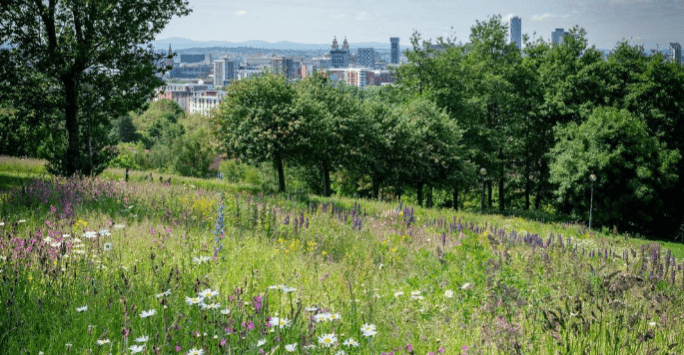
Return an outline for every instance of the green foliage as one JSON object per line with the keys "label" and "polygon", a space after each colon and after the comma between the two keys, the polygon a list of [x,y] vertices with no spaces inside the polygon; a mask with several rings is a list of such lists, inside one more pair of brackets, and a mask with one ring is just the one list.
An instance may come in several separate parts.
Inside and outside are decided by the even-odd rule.
{"label": "green foliage", "polygon": [[166,69],[157,69],[154,63],[164,56],[154,52],[151,46],[146,47],[173,17],[189,14],[188,2],[183,0],[169,0],[133,3],[128,1],[93,2],[84,0],[37,2],[27,5],[24,1],[11,0],[0,3],[0,11],[3,15],[3,25],[0,29],[0,43],[12,45],[0,49],[0,93],[0,102],[13,102],[21,118],[35,115],[36,120],[28,125],[31,129],[35,126],[54,130],[54,143],[45,146],[44,156],[49,160],[48,171],[67,176],[75,174],[99,174],[113,156],[107,136],[111,129],[111,121],[145,105],[162,82],[154,75]]}
{"label": "green foliage", "polygon": [[642,231],[647,229],[647,224],[652,221],[652,216],[663,210],[662,200],[667,190],[678,180],[677,165],[681,159],[680,151],[669,149],[655,137],[649,133],[645,120],[626,111],[613,108],[596,108],[586,121],[579,125],[573,122],[563,126],[558,126],[555,132],[557,143],[550,153],[552,158],[551,173],[551,182],[558,184],[557,195],[560,199],[566,200],[575,208],[575,214],[582,216],[589,210],[587,195],[590,187],[589,175],[594,174],[598,177],[594,187],[594,206],[597,225],[615,225],[622,230],[627,229]]}
{"label": "green foliage", "polygon": [[285,191],[284,161],[293,159],[299,154],[298,150],[303,144],[302,140],[303,120],[294,113],[293,102],[295,94],[294,89],[283,76],[269,74],[251,79],[236,82],[222,102],[219,110],[214,118],[223,149],[232,157],[255,163],[272,161],[279,177],[279,191]]}

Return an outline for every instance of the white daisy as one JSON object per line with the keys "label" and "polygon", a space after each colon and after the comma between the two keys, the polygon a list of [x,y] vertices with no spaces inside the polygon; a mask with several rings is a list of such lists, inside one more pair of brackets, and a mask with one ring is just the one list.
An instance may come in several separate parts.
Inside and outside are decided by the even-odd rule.
{"label": "white daisy", "polygon": [[224,309],[220,311],[222,313],[220,314],[229,315],[231,310],[229,309]]}
{"label": "white daisy", "polygon": [[447,298],[453,298],[454,296],[454,292],[451,290],[449,289],[445,291],[444,296]]}
{"label": "white daisy", "polygon": [[287,286],[281,285],[272,285],[274,286],[269,286],[269,289],[280,290],[281,290],[285,287]]}
{"label": "white daisy", "polygon": [[336,341],[337,343],[337,338],[334,333],[330,333],[332,334],[325,334],[319,337],[318,339],[318,343],[324,346],[328,347],[332,346]]}
{"label": "white daisy", "polygon": [[202,349],[196,349],[194,348],[188,351],[187,355],[202,355],[204,354],[204,350]]}
{"label": "white daisy", "polygon": [[186,303],[189,305],[193,305],[202,303],[203,299],[202,297],[186,297]]}
{"label": "white daisy", "polygon": [[93,231],[87,231],[81,236],[87,239],[92,239],[97,237],[97,233]]}
{"label": "white daisy", "polygon": [[77,312],[82,312],[87,311],[88,307],[87,305],[82,307],[76,308]]}
{"label": "white daisy", "polygon": [[62,243],[60,242],[55,242],[50,244],[52,248],[53,247],[57,248],[61,247]]}
{"label": "white daisy", "polygon": [[110,341],[109,339],[98,339],[97,341],[98,345],[103,345],[111,342]]}
{"label": "white daisy", "polygon": [[216,296],[219,294],[218,291],[212,290],[207,288],[199,293],[197,295],[203,298],[211,298]]}
{"label": "white daisy", "polygon": [[258,341],[256,345],[257,347],[261,347],[261,346],[265,345],[266,341],[266,339],[262,339]]}
{"label": "white daisy", "polygon": [[142,311],[142,313],[140,315],[141,318],[146,318],[151,316],[157,313],[158,312],[154,309],[151,309],[147,311]]}
{"label": "white daisy", "polygon": [[314,312],[318,310],[318,308],[316,307],[307,307],[306,306],[305,311]]}
{"label": "white daisy", "polygon": [[135,342],[142,343],[146,342],[150,339],[149,338],[148,336],[141,336],[143,337],[139,337],[135,339]]}
{"label": "white daisy", "polygon": [[131,350],[131,353],[135,354],[136,353],[142,352],[144,350],[144,346],[140,345],[131,345],[133,346],[129,347],[129,350]]}
{"label": "white daisy", "polygon": [[411,296],[419,296],[421,293],[421,291],[412,291],[411,294]]}
{"label": "white daisy", "polygon": [[108,229],[103,229],[99,231],[100,236],[111,236],[111,234]]}
{"label": "white daisy", "polygon": [[359,345],[359,343],[355,340],[353,338],[349,338],[343,342],[343,345],[347,346],[358,347]]}
{"label": "white daisy", "polygon": [[411,298],[414,299],[420,300],[424,299],[424,297],[419,295],[412,295]]}
{"label": "white daisy", "polygon": [[49,236],[48,236],[43,239],[45,243],[49,243],[54,239]]}
{"label": "white daisy", "polygon": [[283,289],[283,292],[286,293],[293,292],[297,291],[297,288],[292,287],[288,287],[286,285]]}
{"label": "white daisy", "polygon": [[201,307],[204,309],[219,309],[220,307],[220,303],[212,303],[210,304],[203,304]]}
{"label": "white daisy", "polygon": [[71,236],[68,234],[64,234],[63,233],[62,238],[68,238]]}
{"label": "white daisy", "polygon": [[112,248],[112,244],[110,243],[105,243],[104,246],[104,250],[106,251],[110,251]]}
{"label": "white daisy", "polygon": [[297,350],[296,349],[297,343],[295,343],[291,344],[285,345],[285,349],[289,352],[293,352]]}
{"label": "white daisy", "polygon": [[335,314],[330,314],[330,320],[341,320],[342,318],[340,314],[338,313],[333,313]]}
{"label": "white daisy", "polygon": [[315,321],[318,322],[324,321],[328,321],[332,320],[331,317],[330,313],[319,313],[314,316]]}
{"label": "white daisy", "polygon": [[366,332],[370,331],[374,331],[376,330],[376,326],[373,324],[363,324],[361,328],[361,331],[365,333]]}
{"label": "white daisy", "polygon": [[336,352],[335,355],[344,355],[346,354],[344,350],[340,350]]}
{"label": "white daisy", "polygon": [[281,329],[285,327],[289,327],[291,322],[291,321],[285,318],[273,317],[270,321],[270,325],[275,327],[276,326],[280,328]]}
{"label": "white daisy", "polygon": [[81,243],[82,241],[82,240],[78,238],[74,238],[73,241],[73,243]]}
{"label": "white daisy", "polygon": [[460,288],[463,290],[471,288],[471,284],[470,283],[466,283]]}
{"label": "white daisy", "polygon": [[371,337],[376,335],[378,333],[374,330],[370,330],[363,332],[363,335],[366,337]]}
{"label": "white daisy", "polygon": [[124,224],[116,224],[112,227],[115,229],[122,229],[126,227],[126,225]]}
{"label": "white daisy", "polygon": [[26,223],[26,220],[24,219],[20,220],[16,223]]}
{"label": "white daisy", "polygon": [[404,292],[400,291],[399,292],[395,292],[394,294],[394,298],[395,297],[403,296],[404,294]]}

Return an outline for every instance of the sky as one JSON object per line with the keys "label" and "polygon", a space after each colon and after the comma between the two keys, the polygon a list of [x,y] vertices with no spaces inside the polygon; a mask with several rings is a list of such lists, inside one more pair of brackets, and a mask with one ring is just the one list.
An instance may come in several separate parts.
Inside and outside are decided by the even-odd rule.
{"label": "sky", "polygon": [[334,35],[340,42],[346,37],[351,44],[365,42],[388,42],[390,37],[400,37],[401,45],[409,45],[412,34],[416,29],[424,40],[455,35],[458,42],[468,42],[471,27],[479,20],[485,20],[492,15],[500,15],[506,19],[516,15],[522,19],[522,31],[531,37],[549,39],[554,28],[569,29],[577,25],[586,29],[590,45],[606,49],[612,49],[619,40],[626,39],[632,44],[644,45],[646,49],[669,47],[669,42],[684,42],[684,0],[557,0],[552,2],[544,0],[299,0],[188,0],[193,11],[189,16],[172,19],[156,40],[178,37],[201,41],[214,40],[236,42],[259,40],[270,42],[286,41],[314,44],[331,43]]}

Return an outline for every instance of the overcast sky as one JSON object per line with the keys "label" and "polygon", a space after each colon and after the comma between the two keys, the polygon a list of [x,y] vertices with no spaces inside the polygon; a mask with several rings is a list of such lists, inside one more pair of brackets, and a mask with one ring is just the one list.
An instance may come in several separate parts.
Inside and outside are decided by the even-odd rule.
{"label": "overcast sky", "polygon": [[189,0],[193,12],[187,17],[173,19],[156,39],[161,40],[172,37],[179,37],[202,41],[213,40],[240,42],[251,40],[262,40],[270,42],[287,41],[306,43],[330,43],[335,35],[341,41],[346,36],[349,42],[388,42],[390,37],[399,36],[403,45],[408,45],[413,30],[418,30],[425,39],[450,35],[452,25],[458,41],[467,42],[470,31],[476,20],[484,20],[490,15],[499,14],[507,18],[517,14],[522,20],[522,32],[549,40],[554,28],[569,28],[578,25],[587,30],[590,44],[609,49],[624,37],[632,43],[645,45],[646,49],[667,46],[670,41],[684,43],[684,0],[557,0],[552,2],[544,0],[305,0]]}

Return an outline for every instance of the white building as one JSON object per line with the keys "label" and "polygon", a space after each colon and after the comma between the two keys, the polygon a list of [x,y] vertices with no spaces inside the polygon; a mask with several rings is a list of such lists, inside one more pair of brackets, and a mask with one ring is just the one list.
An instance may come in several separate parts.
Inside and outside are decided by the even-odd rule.
{"label": "white building", "polygon": [[198,114],[204,116],[210,116],[213,110],[218,107],[218,106],[224,97],[227,93],[223,91],[206,91],[202,92],[199,92],[189,99],[189,108],[190,114]]}

